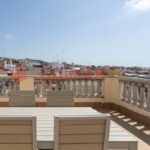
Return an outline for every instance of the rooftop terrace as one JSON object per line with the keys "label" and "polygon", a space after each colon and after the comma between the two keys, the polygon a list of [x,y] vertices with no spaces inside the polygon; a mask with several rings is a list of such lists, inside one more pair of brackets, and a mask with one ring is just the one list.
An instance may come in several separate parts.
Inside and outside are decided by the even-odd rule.
{"label": "rooftop terrace", "polygon": [[2,84],[0,91],[1,96],[0,99],[0,107],[7,107],[9,103],[9,91],[14,90],[35,90],[36,102],[37,107],[46,107],[46,100],[47,102],[46,95],[47,91],[54,90],[73,90],[74,96],[74,102],[76,107],[81,107],[89,106],[95,109],[100,112],[108,112],[112,115],[112,120],[119,124],[123,128],[138,139],[138,150],[150,150],[150,80],[146,79],[133,78],[129,77],[108,76],[80,77],[60,77],[38,76],[16,76],[14,77],[0,77],[0,80]]}

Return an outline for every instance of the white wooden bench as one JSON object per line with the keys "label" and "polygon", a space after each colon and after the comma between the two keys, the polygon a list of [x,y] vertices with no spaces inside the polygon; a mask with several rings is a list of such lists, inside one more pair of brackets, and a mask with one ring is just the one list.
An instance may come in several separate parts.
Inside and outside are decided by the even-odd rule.
{"label": "white wooden bench", "polygon": [[[0,114],[3,115],[21,115],[19,116],[26,115],[31,115],[31,114],[37,117],[37,136],[38,148],[41,149],[53,149],[54,147],[54,116],[57,115],[97,115],[102,114],[89,107],[46,107],[42,108],[32,107],[19,107],[15,108],[11,107],[3,107],[1,108],[0,109]],[[108,146],[109,149],[122,149],[133,150],[137,150],[137,139],[135,138],[127,132],[121,127],[117,124],[115,122],[111,121],[110,126],[110,132]]]}

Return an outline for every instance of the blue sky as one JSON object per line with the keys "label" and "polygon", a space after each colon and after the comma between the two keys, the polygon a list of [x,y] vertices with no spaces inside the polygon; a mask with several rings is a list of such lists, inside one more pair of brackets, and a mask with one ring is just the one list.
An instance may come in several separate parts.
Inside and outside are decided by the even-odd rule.
{"label": "blue sky", "polygon": [[41,59],[49,61],[55,60],[56,61],[62,61],[62,48],[63,50],[63,59],[68,62],[72,62],[80,64],[108,65],[137,66],[150,67],[150,58],[149,60],[150,52],[150,0],[0,0],[0,56],[19,58],[30,58]]}

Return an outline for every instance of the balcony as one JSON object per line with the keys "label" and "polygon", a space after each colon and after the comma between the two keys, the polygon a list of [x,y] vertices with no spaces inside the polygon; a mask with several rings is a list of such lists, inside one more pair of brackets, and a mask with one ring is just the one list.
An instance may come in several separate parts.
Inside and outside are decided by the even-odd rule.
{"label": "balcony", "polygon": [[9,98],[9,90],[35,90],[36,98],[36,105],[39,107],[46,106],[46,95],[47,91],[52,90],[73,90],[75,106],[80,107],[88,106],[92,107],[98,111],[103,112],[108,112],[112,115],[112,120],[118,123],[122,127],[129,132],[134,136],[138,138],[138,150],[150,150],[150,80],[146,79],[135,78],[127,77],[109,76],[75,77],[60,77],[38,76],[16,76],[14,77],[1,77],[0,80],[2,84],[0,91],[1,96],[0,97],[0,106],[8,106]]}

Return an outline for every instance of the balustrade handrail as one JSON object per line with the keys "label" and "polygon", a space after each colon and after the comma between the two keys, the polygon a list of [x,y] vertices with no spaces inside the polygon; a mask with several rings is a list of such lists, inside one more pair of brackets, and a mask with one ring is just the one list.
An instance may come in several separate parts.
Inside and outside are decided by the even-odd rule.
{"label": "balustrade handrail", "polygon": [[106,77],[103,75],[99,75],[85,76],[59,76],[45,75],[16,75],[12,76],[0,76],[0,80],[3,79],[18,79],[24,77],[33,77],[35,79],[50,80],[94,80],[98,79],[96,80],[100,79],[102,80]]}
{"label": "balustrade handrail", "polygon": [[132,77],[123,76],[119,77],[119,79],[120,81],[124,81],[136,83],[149,84],[150,84],[150,79],[141,78],[139,77],[140,78],[136,77]]}

